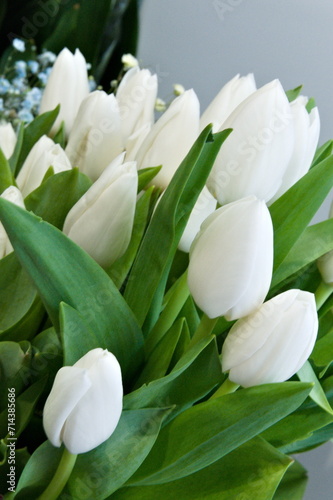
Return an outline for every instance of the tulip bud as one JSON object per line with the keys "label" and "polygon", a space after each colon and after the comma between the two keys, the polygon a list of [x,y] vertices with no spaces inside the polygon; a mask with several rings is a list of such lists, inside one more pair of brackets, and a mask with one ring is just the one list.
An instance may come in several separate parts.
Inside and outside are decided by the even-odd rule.
{"label": "tulip bud", "polygon": [[46,435],[54,446],[60,447],[63,442],[70,453],[75,454],[88,452],[98,446],[110,437],[117,425],[121,415],[123,392],[121,370],[118,362],[114,355],[107,351],[100,348],[96,348],[90,351],[80,359],[72,366],[66,366],[60,369],[56,375],[52,389],[46,401],[43,414],[43,423]]}
{"label": "tulip bud", "polygon": [[11,124],[12,123],[1,123],[0,126],[0,147],[3,152],[4,156],[8,159],[12,156],[16,144],[17,138],[14,130]]}
{"label": "tulip bud", "polygon": [[188,274],[188,286],[195,301],[208,317],[213,318],[224,316],[229,320],[233,320],[249,314],[263,302],[269,289],[272,275],[273,259],[273,230],[271,218],[265,203],[252,196],[227,205],[217,210],[205,220],[191,247]]}
{"label": "tulip bud", "polygon": [[230,330],[222,349],[222,371],[229,371],[229,379],[233,382],[246,387],[267,383],[282,382],[288,379],[301,368],[311,353],[315,343],[318,329],[318,320],[314,295],[308,292],[299,290],[288,290],[263,304],[258,309],[248,316],[237,321]]}
{"label": "tulip bud", "polygon": [[290,108],[292,113],[294,126],[294,143],[293,152],[287,168],[283,177],[281,185],[271,202],[275,201],[302,177],[307,173],[310,168],[318,143],[320,131],[320,121],[318,107],[313,108],[309,114],[306,108],[307,98],[301,95],[290,104]]}
{"label": "tulip bud", "polygon": [[[331,250],[331,251],[325,254],[317,260],[317,266],[321,275],[322,278],[325,283],[333,285],[333,250]],[[332,202],[330,210],[330,218],[333,218],[333,202]]]}
{"label": "tulip bud", "polygon": [[82,248],[104,268],[108,267],[125,252],[130,240],[135,212],[138,178],[135,161],[122,164],[125,153],[123,153],[107,167],[99,178],[69,211],[64,224],[63,232]]}
{"label": "tulip bud", "polygon": [[165,190],[179,165],[190,149],[197,137],[199,132],[199,102],[194,90],[189,90],[175,99],[167,110],[153,126],[150,132],[146,137],[138,151],[136,159],[138,163],[138,168],[142,168],[162,165],[162,168],[153,181],[154,185],[158,186]]}
{"label": "tulip bud", "polygon": [[209,123],[213,123],[213,132],[217,132],[231,113],[243,100],[256,91],[256,86],[253,74],[249,74],[243,78],[238,74],[222,87],[220,91],[204,112],[200,120],[200,130],[203,130]]}
{"label": "tulip bud", "polygon": [[189,253],[190,249],[192,243],[200,229],[201,225],[206,218],[215,211],[217,205],[217,201],[210,193],[205,186],[200,194],[196,203],[191,213],[184,231],[178,246],[179,250]]}
{"label": "tulip bud", "polygon": [[89,85],[85,58],[77,48],[73,55],[66,47],[59,54],[55,62],[51,72],[42,97],[39,114],[54,109],[59,103],[61,107],[59,114],[51,130],[51,134],[55,134],[59,128],[63,120],[65,124],[65,131],[67,138],[71,130],[76,115],[82,100],[89,94]]}
{"label": "tulip bud", "polygon": [[[4,190],[0,197],[5,199],[9,201],[22,208],[26,208],[25,207],[22,195],[18,188],[11,186]],[[6,232],[1,222],[0,223],[0,259],[12,252],[13,248],[10,242]]]}
{"label": "tulip bud", "polygon": [[282,87],[277,79],[248,96],[231,114],[222,125],[221,129],[231,128],[233,131],[226,140],[218,155],[207,183],[208,188],[222,205],[250,195],[254,195],[267,202],[271,200],[280,187],[291,157],[294,145],[294,131],[293,118],[288,100]]}
{"label": "tulip bud", "polygon": [[125,141],[134,133],[138,130],[147,125],[150,127],[154,122],[154,108],[157,95],[157,75],[151,75],[150,70],[140,70],[139,67],[132,67],[125,75],[121,81],[117,90],[116,96],[120,112],[122,133]]}
{"label": "tulip bud", "polygon": [[73,166],[77,167],[94,181],[98,178],[109,163],[123,151],[123,143],[121,129],[119,109],[118,104],[114,95],[108,95],[103,91],[94,91],[83,101],[81,105],[73,126],[66,149],[66,152]]}
{"label": "tulip bud", "polygon": [[27,196],[40,185],[48,169],[52,166],[55,174],[64,171],[71,169],[71,164],[65,152],[59,144],[55,144],[52,139],[51,139],[43,135],[35,144],[32,148],[25,161],[16,179],[17,184],[21,191],[24,198]]}

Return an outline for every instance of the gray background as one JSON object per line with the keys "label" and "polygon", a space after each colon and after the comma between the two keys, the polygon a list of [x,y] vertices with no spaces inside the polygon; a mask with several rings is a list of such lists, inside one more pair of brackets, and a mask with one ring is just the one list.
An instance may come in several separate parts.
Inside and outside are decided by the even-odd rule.
{"label": "gray background", "polygon": [[[250,72],[254,73],[258,87],[278,77],[286,90],[304,84],[303,95],[315,97],[321,117],[321,143],[333,137],[333,0],[163,0],[143,0],[141,14],[141,31],[138,55],[143,67],[148,67],[159,75],[159,96],[168,101],[172,95],[173,83],[181,83],[187,88],[194,88],[204,109],[224,84],[237,73],[244,75]],[[333,444],[328,444],[298,457],[309,471],[310,480],[305,500],[330,500],[333,496]],[[331,194],[316,220],[327,218]]]}

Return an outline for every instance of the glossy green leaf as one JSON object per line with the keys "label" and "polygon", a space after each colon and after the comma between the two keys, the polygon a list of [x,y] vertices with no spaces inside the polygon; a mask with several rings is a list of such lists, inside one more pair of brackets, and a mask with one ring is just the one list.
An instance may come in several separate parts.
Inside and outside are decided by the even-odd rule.
{"label": "glossy green leaf", "polygon": [[7,389],[11,388],[15,389],[15,393],[17,397],[31,383],[31,378],[26,374],[30,373],[30,369],[32,354],[30,344],[27,342],[19,344],[14,342],[5,341],[0,343],[0,412],[7,408],[7,400],[8,394]]}
{"label": "glossy green leaf", "polygon": [[6,189],[10,186],[14,184],[13,176],[11,170],[10,165],[3,152],[1,148],[0,149],[0,194]]}
{"label": "glossy green leaf", "polygon": [[70,477],[67,487],[72,498],[80,498],[83,488],[90,498],[105,498],[124,484],[139,467],[148,454],[157,438],[162,422],[170,410],[161,408],[150,408],[123,412],[116,429],[109,439],[90,452],[79,455],[73,471]]}
{"label": "glossy green leaf", "polygon": [[312,163],[312,167],[313,167],[331,155],[333,151],[333,140],[329,140],[320,147],[318,148],[316,152]]}
{"label": "glossy green leaf", "polygon": [[162,166],[159,166],[155,167],[150,167],[138,170],[138,193],[142,191],[154,178],[160,170],[161,170]]}
{"label": "glossy green leaf", "polygon": [[314,386],[309,395],[317,404],[331,415],[333,416],[333,411],[327,399],[324,391],[309,361],[306,361],[300,370],[298,370],[297,374],[300,380],[304,382],[313,382]]}
{"label": "glossy green leaf", "polygon": [[303,86],[304,85],[301,85],[293,89],[289,90],[285,92],[289,101],[290,102],[294,101],[300,94],[302,90]]}
{"label": "glossy green leaf", "polygon": [[15,146],[14,151],[9,161],[11,172],[14,174],[16,171],[17,164],[20,156],[23,142],[25,128],[23,123],[21,123],[16,133],[17,137],[17,140]]}
{"label": "glossy green leaf", "polygon": [[311,389],[312,385],[294,382],[286,382],[277,384],[269,384],[246,389],[198,404],[188,409],[179,415],[162,429],[155,444],[147,458],[140,468],[129,481],[130,485],[149,484],[158,484],[179,479],[210,465],[292,412],[304,401]]}
{"label": "glossy green leaf", "polygon": [[254,438],[206,468],[179,480],[157,485],[131,487],[123,488],[108,498],[112,500],[165,500],[170,499],[193,500],[201,500],[205,499],[214,500],[266,500],[271,499],[286,470],[291,465],[291,459],[280,453],[262,439]]}
{"label": "glossy green leaf", "polygon": [[299,462],[295,461],[287,470],[273,497],[273,500],[302,500],[306,489],[307,483],[307,472]]}
{"label": "glossy green leaf", "polygon": [[138,253],[130,275],[130,280],[125,291],[125,298],[137,318],[140,325],[144,323],[155,293],[165,277],[173,257],[191,211],[205,183],[221,145],[230,133],[229,129],[213,136],[209,133],[212,126],[208,126],[201,134],[179,167],[160,201],[157,206]]}
{"label": "glossy green leaf", "polygon": [[59,306],[61,302],[65,302],[81,313],[91,329],[103,336],[109,335],[109,348],[119,360],[126,380],[135,373],[142,359],[143,343],[142,334],[130,309],[111,280],[95,261],[57,229],[37,217],[5,200],[0,200],[0,217],[15,249],[18,258],[34,282],[55,327],[59,327]]}
{"label": "glossy green leaf", "polygon": [[81,173],[77,168],[63,172],[61,172],[46,179],[38,188],[28,195],[25,201],[26,209],[43,218],[44,220],[61,229],[67,214],[72,207],[83,195],[90,187],[92,183],[90,179],[85,175]]}
{"label": "glossy green leaf", "polygon": [[270,210],[273,222],[275,243],[274,248],[274,269],[277,270],[284,260],[294,245],[306,228],[328,194],[333,185],[333,155],[323,161],[312,169],[283,195],[271,205]]}
{"label": "glossy green leaf", "polygon": [[[29,451],[25,448],[20,448],[15,450],[15,477],[19,478],[26,464],[30,457]],[[9,469],[10,463],[9,465],[6,457],[4,463],[0,465],[0,491],[7,492],[6,500],[11,500],[9,499],[14,498],[8,494],[8,478],[7,474],[9,473]]]}
{"label": "glossy green leaf", "polygon": [[205,396],[221,382],[223,378],[220,361],[216,345],[215,337],[211,337],[201,341],[190,349],[184,355],[169,374],[162,378],[154,381],[129,394],[124,397],[124,408],[129,409],[133,409],[147,407],[161,407],[177,405],[170,417],[172,417],[184,409],[188,407]]}

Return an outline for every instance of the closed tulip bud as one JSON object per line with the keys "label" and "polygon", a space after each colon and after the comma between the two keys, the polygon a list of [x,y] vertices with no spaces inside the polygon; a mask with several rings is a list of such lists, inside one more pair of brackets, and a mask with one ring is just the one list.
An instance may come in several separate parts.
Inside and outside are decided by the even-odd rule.
{"label": "closed tulip bud", "polygon": [[309,356],[314,346],[318,329],[318,320],[314,295],[308,292],[299,290],[288,290],[263,304],[254,312],[248,316],[237,321],[230,330],[222,349],[222,371],[229,371],[229,379],[234,383],[247,387],[266,383],[283,382],[295,374],[303,365]]}
{"label": "closed tulip bud", "polygon": [[140,70],[139,67],[132,67],[125,75],[119,85],[116,96],[120,112],[122,133],[125,141],[138,130],[147,125],[150,127],[154,122],[154,108],[157,95],[157,75],[151,75],[150,70]]}
{"label": "closed tulip bud", "polygon": [[27,196],[40,185],[48,169],[52,167],[55,174],[64,171],[71,169],[71,164],[65,152],[59,144],[55,144],[51,139],[43,135],[35,144],[28,155],[16,179],[17,184],[21,191],[24,198]]}
{"label": "closed tulip bud", "polygon": [[256,86],[253,74],[249,74],[243,78],[238,74],[222,87],[220,91],[204,112],[200,120],[200,129],[203,130],[209,123],[213,123],[213,132],[217,132],[231,113],[243,100],[256,91]]}
{"label": "closed tulip bud", "polygon": [[218,155],[207,183],[209,189],[218,200],[221,205],[251,195],[267,201],[271,200],[282,184],[282,180],[292,155],[294,144],[294,124],[289,102],[279,81],[275,80],[250,95],[235,109],[222,125],[221,129],[230,128],[234,130],[226,140]]}
{"label": "closed tulip bud", "polygon": [[107,351],[100,348],[96,348],[90,351],[80,359],[72,366],[66,366],[60,369],[56,375],[52,389],[46,401],[43,414],[43,423],[46,434],[53,446],[60,447],[63,442],[69,452],[73,454],[85,453],[95,448],[109,438],[114,431],[121,416],[123,392],[121,370],[118,362],[114,355]]}
{"label": "closed tulip bud", "polygon": [[[333,285],[333,250],[331,250],[331,251],[325,254],[317,260],[317,265],[320,272],[322,278],[324,282],[328,284]],[[333,203],[332,201],[330,212],[330,218],[333,218]]]}
{"label": "closed tulip bud", "polygon": [[[5,199],[13,203],[22,208],[26,208],[25,207],[22,195],[18,188],[14,186],[11,186],[4,190],[0,197]],[[6,232],[1,222],[0,223],[0,259],[12,252],[13,248],[10,242]]]}
{"label": "closed tulip bud", "polygon": [[65,130],[67,138],[72,128],[75,117],[82,101],[89,94],[89,88],[88,77],[85,58],[77,48],[73,55],[66,47],[59,54],[55,62],[51,72],[42,97],[39,113],[40,114],[53,109],[60,103],[60,112],[51,130],[51,134],[55,134],[64,120]]}
{"label": "closed tulip bud", "polygon": [[294,145],[292,155],[285,173],[282,179],[282,184],[271,201],[272,202],[278,198],[307,173],[310,168],[318,143],[320,131],[320,121],[318,107],[313,108],[310,113],[306,110],[307,98],[301,95],[289,105],[292,113],[294,126]]}
{"label": "closed tulip bud", "polygon": [[225,206],[217,210],[204,221],[198,234],[191,247],[188,274],[188,285],[191,293],[196,303],[210,319],[223,315],[229,320],[234,320],[249,314],[263,302],[269,289],[272,275],[273,259],[273,229],[270,214],[264,202],[253,197],[249,197]]}
{"label": "closed tulip bud", "polygon": [[190,149],[197,137],[199,132],[199,117],[200,107],[198,99],[193,90],[189,90],[175,99],[167,110],[153,126],[150,132],[146,137],[138,151],[136,159],[138,163],[138,168],[142,168],[162,165],[162,168],[153,180],[153,184],[165,190],[178,167]]}
{"label": "closed tulip bud", "polygon": [[74,123],[73,129],[70,135],[66,150],[73,167],[77,167],[94,181],[98,178],[109,163],[123,151],[123,143],[120,120],[119,107],[114,95],[108,95],[103,91],[95,91],[88,96],[82,103]]}
{"label": "closed tulip bud", "polygon": [[217,201],[210,193],[205,186],[202,192],[201,192],[195,205],[191,213],[184,231],[178,246],[179,249],[184,252],[189,252],[192,243],[199,231],[201,225],[207,217],[215,211],[217,205]]}
{"label": "closed tulip bud", "polygon": [[13,152],[16,145],[17,138],[14,130],[11,124],[12,123],[0,123],[0,147],[3,152],[4,156],[8,159],[12,156]]}
{"label": "closed tulip bud", "polygon": [[99,178],[71,209],[66,217],[63,230],[65,234],[81,247],[104,268],[108,267],[125,252],[130,240],[133,224],[135,210],[138,181],[137,171],[135,162],[129,162],[122,164],[124,157],[124,152],[107,167]]}

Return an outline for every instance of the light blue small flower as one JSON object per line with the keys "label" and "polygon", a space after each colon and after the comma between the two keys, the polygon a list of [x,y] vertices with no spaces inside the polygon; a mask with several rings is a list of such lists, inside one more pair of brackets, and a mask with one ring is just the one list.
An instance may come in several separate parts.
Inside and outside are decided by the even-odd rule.
{"label": "light blue small flower", "polygon": [[8,92],[11,94],[15,94],[23,92],[27,89],[26,82],[23,78],[17,77],[12,80],[12,85]]}
{"label": "light blue small flower", "polygon": [[34,118],[32,114],[29,110],[25,109],[23,109],[19,111],[18,115],[19,119],[23,121],[23,122],[30,123]]}
{"label": "light blue small flower", "polygon": [[0,111],[4,111],[4,103],[3,98],[0,98]]}
{"label": "light blue small flower", "polygon": [[27,65],[25,61],[16,61],[15,64],[15,69],[16,73],[19,78],[25,78],[26,76],[26,69]]}
{"label": "light blue small flower", "polygon": [[47,85],[46,84],[48,77],[45,73],[46,72],[41,72],[37,74],[38,78],[43,85]]}
{"label": "light blue small flower", "polygon": [[6,78],[0,77],[0,95],[3,95],[7,93],[11,87],[11,85],[9,81]]}
{"label": "light blue small flower", "polygon": [[23,40],[16,38],[12,41],[12,45],[17,51],[21,52],[25,52],[25,42]]}
{"label": "light blue small flower", "polygon": [[56,59],[56,55],[53,53],[49,51],[44,51],[40,56],[39,54],[38,59],[42,65],[47,66],[48,64],[52,64],[54,63]]}
{"label": "light blue small flower", "polygon": [[31,100],[33,104],[39,104],[42,96],[42,92],[40,88],[34,87],[27,93],[27,98]]}
{"label": "light blue small flower", "polygon": [[27,65],[32,74],[36,74],[38,72],[39,68],[39,64],[38,62],[33,60],[29,60],[27,63]]}

